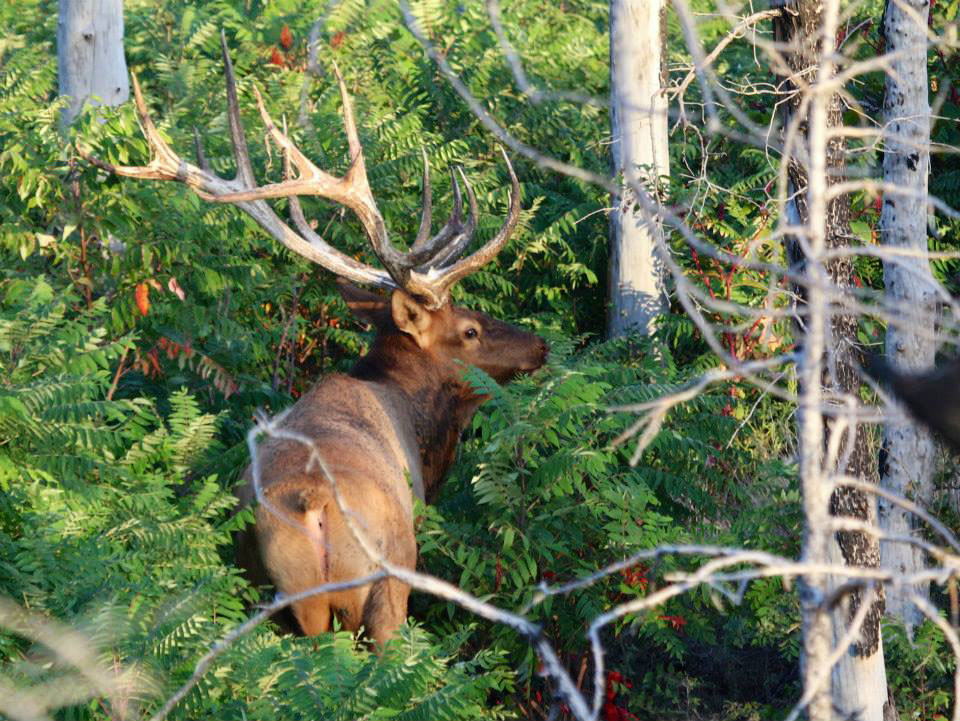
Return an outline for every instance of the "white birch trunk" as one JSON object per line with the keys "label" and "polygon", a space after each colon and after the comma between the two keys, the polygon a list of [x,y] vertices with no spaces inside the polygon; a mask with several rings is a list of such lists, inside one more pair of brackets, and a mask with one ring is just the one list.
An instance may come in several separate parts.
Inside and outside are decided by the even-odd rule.
{"label": "white birch trunk", "polygon": [[637,208],[630,183],[643,185],[655,196],[658,177],[669,175],[667,102],[661,91],[662,52],[661,43],[661,26],[662,0],[610,0],[610,35],[612,156],[614,173],[623,179],[621,194],[613,198],[611,220],[609,290],[611,304],[608,331],[610,337],[620,336],[633,329],[650,335],[655,319],[668,308],[664,281],[664,268],[656,250],[657,238],[662,236],[662,225],[657,218]]}
{"label": "white birch trunk", "polygon": [[123,46],[123,0],[60,0],[57,37],[59,88],[60,95],[70,97],[69,103],[61,117],[61,123],[64,128],[76,118],[85,102],[111,106],[122,104],[129,98],[129,84]]}
{"label": "white birch trunk", "polygon": [[[883,651],[882,635],[878,634],[876,647],[872,653],[864,655],[851,643],[832,670],[831,679],[833,711],[837,719],[860,719],[864,721],[897,721],[898,717],[894,704],[889,703]],[[854,614],[848,594],[832,613],[834,648],[840,643],[848,628]],[[830,563],[838,565],[845,563],[845,559],[837,539],[832,538],[829,549]],[[831,586],[831,591],[846,580],[834,577]],[[871,509],[869,520],[874,524],[877,520],[875,510]],[[864,625],[874,621],[869,616]]]}
{"label": "white birch trunk", "polygon": [[[869,480],[876,479],[875,457],[864,429],[852,426],[842,439],[831,435],[845,430],[838,421],[824,422],[820,404],[833,403],[833,395],[859,398],[857,318],[832,306],[829,295],[848,293],[854,279],[851,257],[823,258],[824,251],[841,249],[850,243],[849,196],[828,197],[830,187],[844,180],[846,151],[843,137],[831,131],[843,123],[843,107],[838,95],[828,88],[835,74],[833,54],[839,19],[840,0],[793,0],[774,23],[775,39],[793,49],[786,57],[791,74],[786,85],[793,86],[795,77],[816,78],[812,87],[795,86],[799,93],[787,103],[787,118],[794,128],[807,119],[808,164],[791,157],[787,172],[793,189],[798,191],[785,209],[792,222],[806,221],[808,245],[805,249],[795,239],[787,245],[792,264],[803,269],[809,283],[797,290],[807,303],[800,370],[799,432],[800,470],[806,525],[803,554],[806,561],[870,568],[879,566],[879,546],[870,535],[857,531],[830,532],[830,518],[871,522],[877,518],[872,496],[850,488],[832,488],[831,477],[838,472]],[[843,601],[828,609],[824,604],[827,595],[849,580],[843,573],[830,576],[812,573],[804,578],[803,607],[804,654],[802,667],[805,693],[810,699],[808,718],[812,721],[853,718],[863,721],[889,721],[897,712],[888,700],[880,625],[883,606],[882,589],[862,612],[863,624],[832,670],[825,663],[866,599],[863,591],[845,595]],[[832,449],[829,458],[824,458],[824,426],[832,433],[825,444]],[[802,93],[809,93],[808,118],[803,115]]]}
{"label": "white birch trunk", "polygon": [[[881,243],[891,247],[927,252],[926,218],[929,165],[930,108],[928,100],[926,19],[929,12],[929,0],[898,0],[887,2],[884,26],[887,52],[891,55],[891,66],[886,76],[884,107],[884,181],[908,191],[910,195],[886,194],[881,217]],[[934,360],[935,295],[927,257],[884,260],[885,301],[894,312],[901,309],[912,313],[903,323],[889,323],[886,338],[886,357],[892,368],[915,372],[932,368]],[[930,433],[906,416],[888,421],[884,429],[884,443],[887,453],[886,467],[882,471],[881,483],[888,489],[928,506],[933,494],[932,478],[935,462],[935,447]],[[924,553],[911,545],[883,543],[882,563],[905,575],[924,568]],[[917,527],[910,513],[881,499],[880,518],[883,529],[897,535],[917,534]],[[911,626],[923,619],[918,609],[906,599],[907,590],[890,588],[887,594],[887,612]],[[929,595],[929,583],[915,589],[923,596]]]}

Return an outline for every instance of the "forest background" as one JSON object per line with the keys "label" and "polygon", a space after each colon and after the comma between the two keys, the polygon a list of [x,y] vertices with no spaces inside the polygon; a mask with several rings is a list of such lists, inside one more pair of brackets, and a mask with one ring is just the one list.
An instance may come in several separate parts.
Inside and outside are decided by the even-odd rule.
{"label": "forest background", "polygon": [[[144,163],[148,155],[131,106],[85,113],[63,139],[58,123],[55,1],[20,0],[0,6],[0,595],[40,618],[55,619],[83,633],[97,663],[116,669],[110,693],[24,640],[17,609],[1,604],[0,690],[47,689],[58,718],[136,718],[149,715],[190,676],[198,659],[261,600],[232,563],[231,533],[250,517],[233,513],[232,487],[248,458],[245,436],[257,409],[279,412],[325,373],[348,369],[372,337],[345,309],[331,276],[281,248],[234,208],[204,204],[183,187],[122,181],[95,168],[77,153],[76,139],[114,163]],[[668,544],[717,544],[798,556],[803,533],[792,405],[737,380],[717,384],[673,409],[635,466],[630,443],[612,444],[636,419],[610,407],[657,399],[719,365],[701,332],[675,301],[654,336],[605,340],[609,193],[515,157],[525,202],[520,227],[498,261],[456,286],[455,301],[533,329],[552,342],[548,368],[501,390],[476,377],[494,396],[479,413],[437,503],[416,511],[421,568],[505,609],[530,608],[579,686],[590,687],[586,624],[613,605],[654,592],[675,572],[697,568],[698,558],[663,554],[571,593],[537,600],[537,584],[572,580],[645,549]],[[275,119],[285,114],[306,154],[341,172],[346,154],[336,89],[324,59],[335,58],[353,95],[373,190],[394,237],[413,238],[419,218],[422,147],[434,168],[436,204],[449,204],[448,169],[460,163],[478,192],[481,240],[495,232],[509,200],[497,145],[410,34],[394,1],[346,0],[326,6],[301,2],[127,0],[125,51],[164,132],[184,150],[198,127],[214,169],[230,173],[219,42],[224,29],[238,70],[243,116],[256,117],[250,85],[259,86]],[[284,638],[266,623],[237,641],[171,712],[169,718],[565,718],[569,713],[525,638],[428,595],[415,593],[403,637],[380,658],[342,633],[316,639]],[[652,613],[629,615],[607,630],[604,718],[781,718],[800,695],[801,613],[795,585],[770,577],[752,582],[736,606],[705,587],[672,598]],[[605,103],[534,102],[518,88],[482,2],[416,4],[432,42],[494,117],[524,143],[599,174],[608,173],[610,121]],[[671,173],[664,200],[717,249],[787,264],[775,238],[777,159],[732,135],[706,134],[695,124],[678,124],[670,138]],[[601,2],[515,0],[502,13],[509,36],[538,83],[605,99],[609,93],[609,7]],[[883,627],[887,682],[903,719],[948,716],[956,661],[931,622],[909,629],[888,618]],[[704,295],[757,309],[769,302],[771,279],[758,270],[701,256],[672,236],[673,258]],[[775,309],[748,325],[721,311],[708,315],[726,349],[741,361],[761,360],[796,343],[789,317]],[[773,123],[777,94],[752,91],[778,82],[747,42],[732,42],[713,64],[740,91],[740,110],[760,127]],[[951,54],[930,50],[931,91],[946,89],[933,139],[956,146],[960,69]],[[328,242],[372,262],[359,227],[336,208],[311,206]],[[846,20],[864,55],[879,51],[881,6],[865,1]],[[863,245],[875,243],[880,211],[876,196],[860,191],[851,197],[854,234]],[[960,526],[952,458],[943,453],[935,511],[954,531]],[[691,62],[680,24],[669,14],[664,46],[671,80],[685,78]],[[960,189],[960,168],[951,157],[934,156],[930,192],[949,201]],[[696,2],[702,45],[712,48],[731,28],[708,0]],[[866,109],[882,106],[883,74],[877,71],[848,88]],[[883,289],[881,261],[865,254],[854,261],[857,287]],[[941,215],[930,249],[956,250],[957,220]],[[857,329],[863,346],[880,349],[884,321],[864,316]],[[322,13],[318,77],[306,73],[308,35]],[[938,281],[956,292],[960,264],[943,258],[930,264]],[[281,159],[251,132],[251,150],[258,168],[276,169]],[[936,33],[955,20],[957,1],[934,4],[930,23]],[[849,161],[856,167],[876,167],[879,155],[866,147]],[[685,97],[688,113],[703,111],[695,83]]]}

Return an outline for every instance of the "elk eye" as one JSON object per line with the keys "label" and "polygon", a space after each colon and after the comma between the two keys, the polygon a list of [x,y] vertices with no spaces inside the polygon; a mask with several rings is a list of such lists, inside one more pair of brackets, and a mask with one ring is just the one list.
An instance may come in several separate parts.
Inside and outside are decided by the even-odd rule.
{"label": "elk eye", "polygon": [[464,335],[466,338],[471,339],[476,338],[478,334],[476,328],[469,328],[465,330]]}

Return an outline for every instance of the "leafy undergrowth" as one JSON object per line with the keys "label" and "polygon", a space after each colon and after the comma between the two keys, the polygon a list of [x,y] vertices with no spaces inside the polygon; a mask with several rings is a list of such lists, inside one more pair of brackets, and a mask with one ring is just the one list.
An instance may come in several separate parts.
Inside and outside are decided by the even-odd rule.
{"label": "leafy undergrowth", "polygon": [[[139,680],[122,697],[127,719],[146,714],[185,680],[207,649],[244,619],[258,599],[233,566],[231,532],[248,518],[234,513],[231,485],[246,462],[245,433],[257,408],[278,412],[323,374],[346,368],[370,340],[347,312],[330,277],[278,247],[233,208],[204,204],[181,186],[120,181],[82,160],[76,145],[124,165],[148,160],[132,107],[87,112],[64,139],[57,129],[56,12],[48,0],[0,3],[0,291],[0,594],[37,613],[85,630],[107,667],[137,667]],[[717,363],[696,329],[680,312],[664,316],[660,345],[596,341],[604,327],[607,194],[514,157],[525,208],[515,235],[495,261],[457,286],[455,300],[549,335],[553,349],[549,368],[502,389],[475,372],[472,380],[492,395],[466,436],[456,466],[435,507],[417,509],[422,568],[508,609],[531,608],[583,689],[591,690],[586,624],[599,613],[660,588],[670,573],[694,568],[702,559],[667,555],[626,569],[570,594],[538,599],[538,585],[569,581],[656,544],[710,542],[796,554],[801,530],[793,457],[792,409],[738,383],[722,385],[672,410],[636,466],[629,465],[635,441],[612,443],[637,417],[608,410],[668,393]],[[556,701],[526,641],[451,606],[415,593],[403,637],[379,660],[344,634],[305,641],[279,636],[266,624],[223,655],[171,718],[541,718]],[[277,179],[279,164],[263,144],[250,85],[258,85],[274,118],[286,115],[300,148],[334,173],[347,167],[339,100],[328,75],[306,82],[306,39],[316,17],[297,0],[127,0],[125,49],[161,129],[186,157],[199,127],[211,164],[226,177],[234,171],[225,128],[219,30],[225,29],[240,79],[240,102],[258,178]],[[773,578],[750,585],[738,606],[704,587],[607,627],[603,721],[637,718],[779,719],[798,693],[798,614],[795,590]],[[321,34],[321,58],[334,57],[348,78],[376,199],[394,239],[413,238],[419,219],[422,148],[434,171],[436,225],[450,208],[449,169],[464,165],[481,207],[477,240],[492,238],[506,210],[508,179],[494,142],[404,29],[394,0],[346,0],[331,4]],[[604,107],[532,102],[518,92],[480,2],[423,3],[424,21],[473,92],[521,141],[599,173],[607,170],[608,119]],[[769,184],[777,171],[766,154],[719,135],[706,144],[683,128],[671,137],[671,205],[713,246],[778,262]],[[605,96],[609,74],[606,2],[516,0],[504,16],[509,35],[540,84]],[[933,718],[946,712],[952,672],[941,635],[927,623],[913,637],[887,626],[887,669],[904,718]],[[766,276],[691,253],[674,238],[676,260],[703,293],[760,310],[771,290]],[[714,313],[722,344],[741,359],[762,357],[793,342],[780,308],[770,308],[750,326]],[[0,676],[24,688],[56,679],[63,668],[19,635],[0,635]],[[304,199],[305,210],[329,242],[353,257],[375,261],[357,224],[328,205]],[[761,78],[749,45],[737,42],[717,62],[734,76]],[[880,215],[872,197],[853,197],[854,233],[869,243]],[[118,716],[97,697],[64,701],[59,717],[100,719]],[[930,187],[946,197],[959,176],[948,156],[936,156]],[[727,33],[727,22],[698,0],[708,47]],[[857,283],[880,288],[882,266],[867,255],[856,259]],[[958,221],[937,216],[936,250],[954,250]],[[868,107],[881,107],[879,73],[850,91]],[[774,107],[756,96],[742,110],[766,127]],[[941,259],[933,271],[953,289],[958,260]],[[956,144],[957,123],[941,122],[934,129],[939,143]],[[689,62],[671,21],[671,66]],[[884,328],[864,322],[860,341],[876,344]],[[937,33],[953,10],[945,3],[930,14]],[[876,23],[863,26],[865,53],[880,39]],[[957,87],[955,66],[936,70],[944,87]],[[952,89],[940,115],[955,119],[959,105]]]}
{"label": "leafy undergrowth", "polygon": [[[759,463],[731,438],[740,423],[730,409],[731,388],[720,388],[674,409],[635,467],[629,464],[634,441],[613,443],[637,418],[631,413],[611,412],[611,407],[643,402],[677,389],[699,372],[696,365],[679,371],[667,346],[652,347],[627,340],[595,344],[578,351],[576,342],[554,338],[549,369],[501,388],[474,371],[471,380],[492,397],[477,416],[460,458],[436,505],[417,509],[422,566],[507,609],[527,608],[555,642],[574,679],[580,676],[588,688],[586,627],[597,615],[657,588],[672,571],[692,569],[704,559],[667,555],[632,566],[567,595],[542,597],[537,588],[575,580],[642,550],[665,544],[704,543],[744,545],[792,554],[799,525],[797,494],[788,490],[792,470],[780,463]],[[771,580],[750,587],[741,606],[731,606],[703,588],[670,601],[648,615],[623,617],[604,633],[608,667],[606,712],[644,716],[674,707],[679,715],[717,709],[723,698],[764,699],[775,706],[796,691],[797,609],[795,596]],[[414,600],[415,613],[444,634],[464,634],[464,649],[504,648],[519,673],[521,708],[540,708],[553,691],[537,677],[538,662],[528,645],[506,628],[472,623],[462,611],[422,597]],[[737,665],[744,669],[764,658],[769,674],[763,681],[751,675],[734,689]],[[782,410],[771,403],[752,422],[774,424]]]}
{"label": "leafy undergrowth", "polygon": [[[0,427],[6,442],[0,445],[0,592],[31,610],[84,629],[105,659],[140,672],[121,702],[148,711],[188,678],[197,660],[245,617],[258,598],[232,564],[232,534],[250,514],[234,515],[229,483],[206,471],[222,454],[220,415],[204,412],[191,392],[173,391],[161,407],[147,396],[114,396],[114,365],[130,345],[130,338],[109,339],[102,326],[105,309],[99,301],[89,307],[40,279],[5,282],[0,309]],[[730,387],[721,387],[673,410],[635,467],[629,464],[632,443],[612,443],[635,419],[610,407],[640,402],[682,386],[696,370],[677,370],[668,347],[638,346],[630,340],[586,346],[554,335],[549,367],[503,388],[477,371],[467,371],[473,383],[491,396],[468,433],[457,463],[435,506],[417,508],[422,567],[506,609],[529,608],[585,690],[590,690],[585,627],[597,614],[656,589],[672,571],[692,569],[701,559],[668,555],[632,566],[570,594],[540,598],[537,587],[573,580],[641,549],[672,543],[738,544],[794,555],[799,531],[798,501],[788,465],[754,461],[752,447],[733,436],[741,428]],[[552,704],[554,689],[537,675],[538,663],[527,643],[513,632],[416,593],[410,611],[416,620],[379,659],[345,633],[306,640],[280,636],[266,623],[227,651],[174,711],[172,718],[218,717],[297,718],[321,714],[330,718],[496,718],[531,714]],[[607,662],[604,719],[713,715],[742,718],[780,713],[797,693],[798,613],[795,595],[776,578],[752,584],[736,607],[702,587],[644,616],[625,616],[604,632]],[[943,640],[925,625],[912,644],[892,630],[888,647],[892,683],[923,710],[943,712],[951,668],[940,660]],[[5,676],[27,688],[53,674],[43,654],[12,634],[0,638]],[[102,718],[106,707],[98,700],[70,709],[71,718]],[[761,404],[749,423],[783,422],[777,404]]]}
{"label": "leafy undergrowth", "polygon": [[[178,390],[169,397],[170,412],[162,415],[149,399],[110,399],[111,365],[130,343],[104,343],[102,302],[79,314],[69,313],[70,296],[58,297],[44,280],[6,284],[0,307],[0,433],[6,440],[0,447],[0,592],[36,613],[69,621],[85,632],[99,652],[121,667],[137,667],[139,679],[115,703],[140,705],[147,711],[188,677],[195,663],[216,641],[243,620],[256,596],[230,563],[233,531],[247,522],[249,513],[233,514],[235,498],[215,476],[184,478],[221,448],[216,438],[218,417],[202,412],[192,395]],[[310,640],[280,637],[267,623],[237,643],[176,709],[172,718],[313,718],[350,719],[359,718],[447,719],[500,718],[504,713],[486,704],[490,692],[508,693],[513,679],[494,648],[465,659],[422,627],[407,626],[379,658],[345,632]],[[0,660],[5,675],[27,689],[64,671],[11,634],[0,637]],[[97,703],[70,710],[73,718],[100,718],[107,708]]]}

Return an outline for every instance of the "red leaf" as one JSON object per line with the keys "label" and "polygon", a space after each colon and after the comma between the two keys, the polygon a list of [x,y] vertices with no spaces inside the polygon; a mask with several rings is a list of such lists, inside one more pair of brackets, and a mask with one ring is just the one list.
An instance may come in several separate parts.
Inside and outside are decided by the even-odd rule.
{"label": "red leaf", "polygon": [[162,375],[162,370],[160,366],[157,352],[155,348],[151,348],[145,355],[152,367],[152,372],[147,372],[148,377],[153,375],[160,376]]}
{"label": "red leaf", "polygon": [[330,46],[334,49],[339,49],[341,46],[345,37],[345,31],[339,31],[331,38],[330,42]]}
{"label": "red leaf", "polygon": [[135,302],[138,309],[142,316],[144,316],[148,314],[150,306],[149,297],[149,287],[147,283],[139,283],[135,289]]}
{"label": "red leaf", "polygon": [[675,630],[680,631],[687,622],[686,619],[678,615],[662,615],[658,617],[661,620],[667,621]]}
{"label": "red leaf", "polygon": [[282,54],[278,48],[273,48],[270,59],[270,63],[277,66],[282,67],[286,64]]}
{"label": "red leaf", "polygon": [[[641,565],[620,570],[627,586],[645,591],[648,585],[648,581],[646,577],[647,570],[645,566]],[[642,519],[636,519],[637,524],[642,526]],[[617,678],[613,679],[619,682],[619,673]],[[607,678],[612,678],[609,674]]]}
{"label": "red leaf", "polygon": [[293,37],[291,32],[288,26],[284,25],[281,31],[280,40],[280,44],[284,49],[289,50],[293,43]]}

